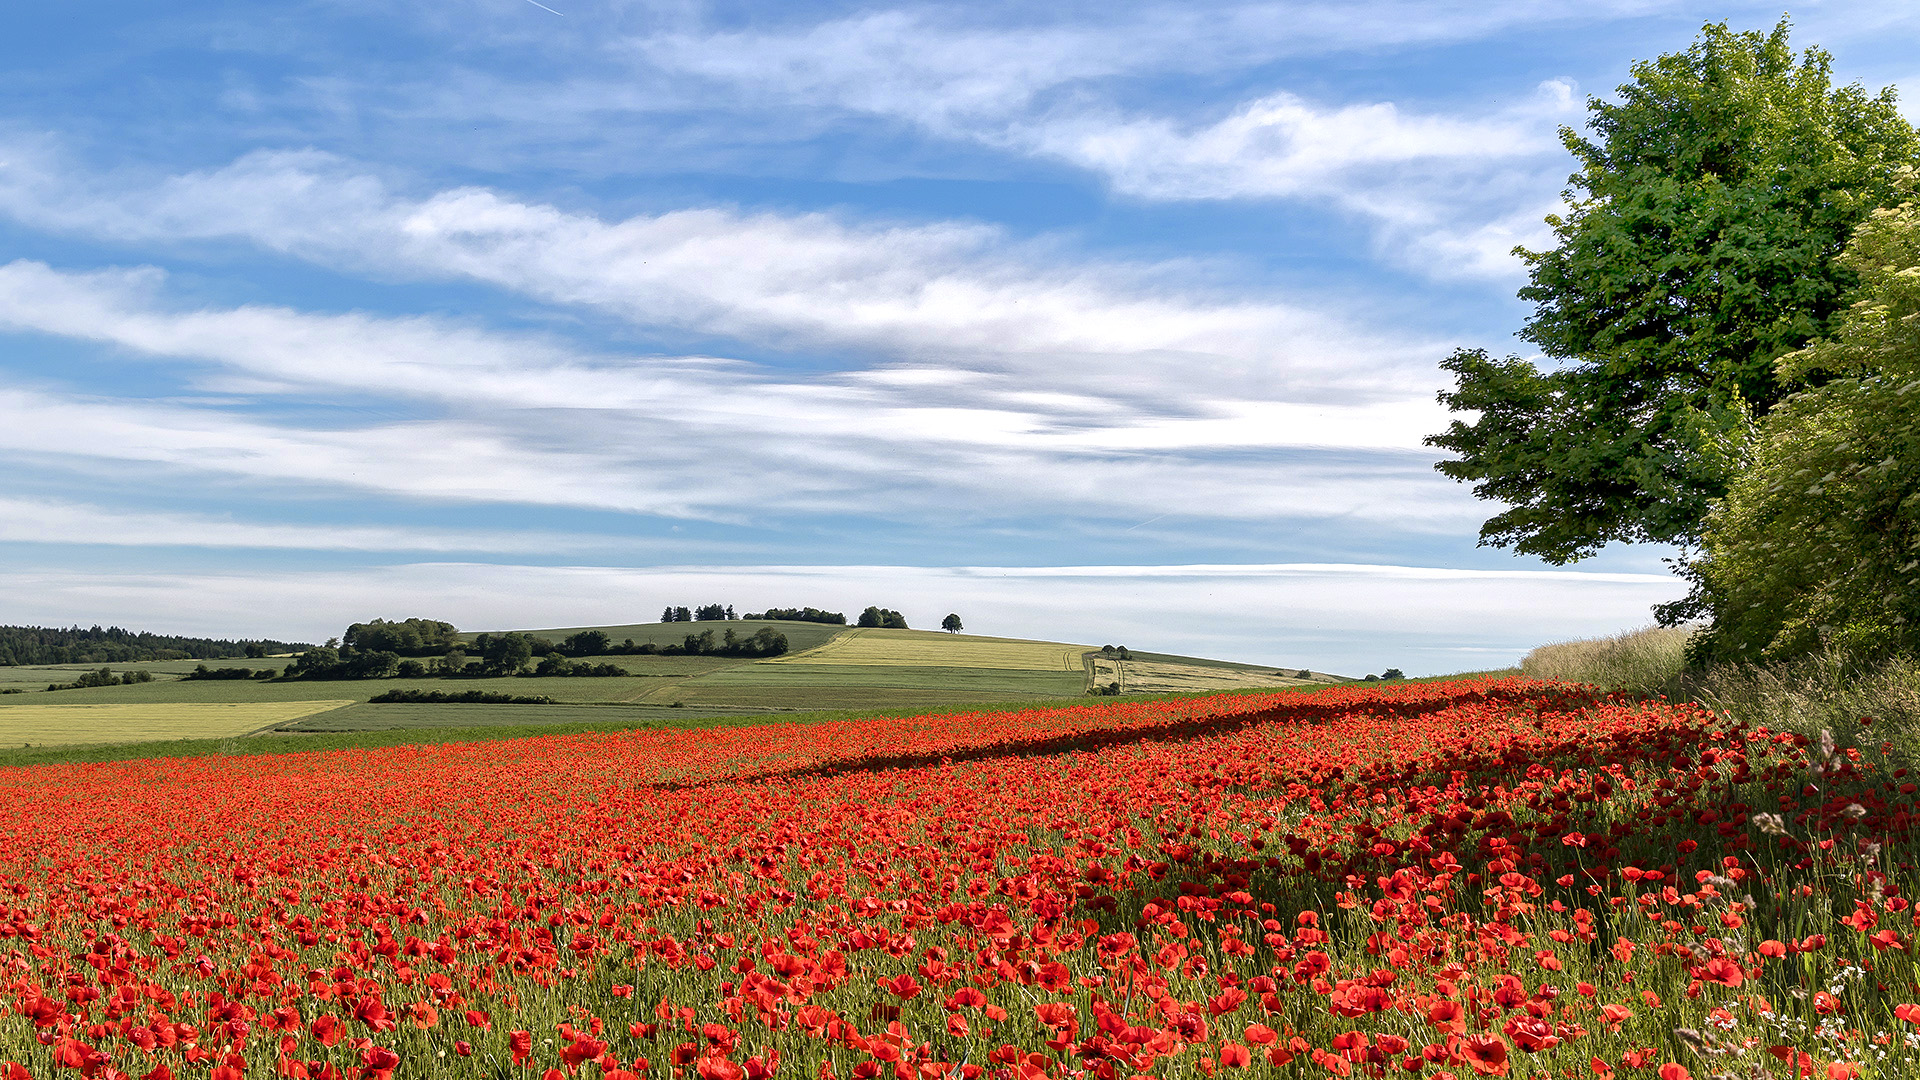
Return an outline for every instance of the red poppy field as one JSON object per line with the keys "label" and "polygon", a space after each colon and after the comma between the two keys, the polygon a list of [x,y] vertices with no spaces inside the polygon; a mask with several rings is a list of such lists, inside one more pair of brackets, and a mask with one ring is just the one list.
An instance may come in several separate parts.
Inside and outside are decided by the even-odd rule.
{"label": "red poppy field", "polygon": [[1865,752],[1738,724],[1694,706],[1635,703],[1556,683],[1465,681],[827,724],[598,735],[346,752],[19,768],[0,772],[9,817],[0,851],[1,1076],[386,1078],[439,1076],[681,1080],[1397,1076],[1920,1076],[1910,845],[1915,785],[1883,762],[1871,728],[1840,734]]}

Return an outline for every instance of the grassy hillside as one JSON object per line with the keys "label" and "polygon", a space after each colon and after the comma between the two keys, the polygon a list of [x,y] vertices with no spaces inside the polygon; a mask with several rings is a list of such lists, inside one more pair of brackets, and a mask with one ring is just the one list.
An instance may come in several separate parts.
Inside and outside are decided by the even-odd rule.
{"label": "grassy hillside", "polygon": [[[1127,693],[1199,692],[1306,685],[1294,671],[1138,652],[1121,662],[1086,645],[924,631],[863,629],[813,623],[743,620],[720,623],[653,623],[524,631],[553,642],[587,629],[600,629],[614,642],[677,644],[690,632],[731,629],[745,636],[767,625],[789,636],[790,653],[762,660],[704,656],[609,656],[589,659],[625,669],[623,678],[401,678],[333,681],[183,680],[194,661],[166,661],[109,665],[113,671],[150,671],[152,682],[51,692],[42,689],[98,664],[0,668],[0,689],[21,688],[29,692],[0,695],[0,747],[100,744],[194,737],[342,737],[414,731],[422,738],[443,738],[447,733],[668,725],[809,711],[931,710],[1082,699],[1095,675],[1101,687],[1118,680]],[[370,703],[368,699],[395,690],[469,690],[554,699],[553,705]],[[222,661],[215,666],[281,669],[286,659]]]}
{"label": "grassy hillside", "polygon": [[1053,642],[913,630],[849,628],[815,649],[771,660],[776,664],[919,667],[924,666],[959,667],[995,670],[1080,671],[1082,655],[1090,647]]}

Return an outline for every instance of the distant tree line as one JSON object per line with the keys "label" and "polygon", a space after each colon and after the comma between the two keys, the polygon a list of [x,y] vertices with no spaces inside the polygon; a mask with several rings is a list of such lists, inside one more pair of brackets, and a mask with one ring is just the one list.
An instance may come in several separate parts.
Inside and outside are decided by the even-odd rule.
{"label": "distant tree line", "polygon": [[749,613],[742,617],[753,620],[792,621],[837,625],[847,625],[847,619],[844,613],[827,611],[811,607],[801,608],[770,608],[760,613]]}
{"label": "distant tree line", "polygon": [[[717,655],[735,657],[764,657],[780,655],[788,651],[789,643],[785,635],[771,628],[764,627],[749,635],[743,635],[731,628],[725,629],[718,640],[711,629],[685,635],[681,643],[661,645],[652,642],[636,643],[630,637],[615,645],[604,631],[588,630],[571,635],[554,644],[534,639],[529,640],[530,656],[545,656],[557,653],[572,657],[586,657],[608,655]],[[479,647],[490,635],[481,635],[475,644]]]}
{"label": "distant tree line", "polygon": [[255,669],[243,667],[225,667],[210,669],[204,664],[198,664],[195,669],[182,677],[183,680],[234,680],[255,679],[264,680],[273,678],[279,675],[279,670],[269,667]]}
{"label": "distant tree line", "polygon": [[618,665],[609,663],[592,664],[585,661],[571,661],[562,653],[555,651],[544,655],[533,670],[533,674],[540,677],[624,677],[633,674],[629,670]]}
{"label": "distant tree line", "polygon": [[709,604],[693,608],[669,606],[663,610],[661,621],[665,623],[699,621],[732,621],[737,619],[732,605]]}
{"label": "distant tree line", "polygon": [[732,629],[725,630],[723,639],[716,644],[711,630],[687,635],[681,646],[668,646],[660,650],[662,654],[711,655],[735,657],[760,658],[781,655],[788,651],[789,643],[785,635],[767,627],[763,627],[751,635],[739,636]]}
{"label": "distant tree line", "polygon": [[811,622],[834,625],[847,625],[846,614],[811,607],[791,608],[770,608],[762,612],[737,615],[732,605],[709,604],[694,608],[669,606],[664,609],[660,621],[665,623],[699,621],[722,621],[751,620]]}
{"label": "distant tree line", "polygon": [[307,645],[269,640],[212,639],[156,634],[95,625],[87,630],[77,626],[65,629],[24,626],[0,626],[0,666],[83,663],[121,663],[160,660],[235,658],[298,651]]}
{"label": "distant tree line", "polygon": [[[666,623],[698,621],[731,621],[739,619],[775,621],[794,621],[847,626],[846,614],[811,607],[791,608],[770,608],[762,612],[737,615],[731,605],[709,604],[695,608],[669,606],[664,609],[660,621]],[[858,618],[857,626],[862,627],[907,629],[907,624],[900,612],[870,605]],[[958,632],[959,616],[949,615],[952,626],[942,625],[952,632]]]}
{"label": "distant tree line", "polygon": [[151,672],[143,670],[115,673],[108,668],[103,667],[93,671],[82,672],[73,682],[49,684],[47,690],[51,691],[121,685],[127,685],[154,681]]}
{"label": "distant tree line", "polygon": [[475,690],[453,692],[443,691],[425,691],[417,689],[394,689],[369,698],[369,703],[417,703],[440,704],[447,703],[486,704],[545,705],[556,704],[556,700],[546,695],[524,696]]}
{"label": "distant tree line", "polygon": [[[618,677],[632,674],[616,664],[575,662],[574,658],[616,655],[705,655],[759,659],[786,653],[790,647],[786,636],[766,626],[746,636],[729,627],[718,639],[712,629],[686,635],[680,644],[635,643],[631,637],[616,645],[603,630],[583,630],[553,643],[523,632],[482,633],[469,642],[461,642],[453,625],[425,618],[352,624],[345,636],[305,650],[281,673],[201,667],[187,677],[198,679],[242,678],[337,679],[419,678],[428,676],[495,677],[525,674],[547,677]],[[716,604],[723,620],[731,610]]]}
{"label": "distant tree line", "polygon": [[687,634],[679,644],[636,643],[629,637],[616,645],[603,630],[580,631],[554,644],[519,632],[479,635],[471,645],[480,655],[483,674],[507,674],[518,670],[537,658],[555,674],[570,675],[626,674],[625,670],[606,664],[594,666],[576,664],[563,668],[558,658],[629,655],[658,656],[704,655],[744,658],[762,658],[785,654],[791,648],[785,635],[767,626],[745,636],[729,627],[717,637],[713,629]]}

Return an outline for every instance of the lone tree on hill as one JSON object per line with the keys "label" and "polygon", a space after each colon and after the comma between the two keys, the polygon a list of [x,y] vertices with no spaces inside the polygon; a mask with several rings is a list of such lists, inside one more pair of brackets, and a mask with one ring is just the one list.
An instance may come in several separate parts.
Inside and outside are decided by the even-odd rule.
{"label": "lone tree on hill", "polygon": [[1870,96],[1857,84],[1832,88],[1829,55],[1816,47],[1794,56],[1785,19],[1769,35],[1708,24],[1690,49],[1635,64],[1617,102],[1589,100],[1591,139],[1568,127],[1560,137],[1579,165],[1565,194],[1571,210],[1548,219],[1558,242],[1549,251],[1516,251],[1530,266],[1530,283],[1518,294],[1535,308],[1521,335],[1556,363],[1544,370],[1517,356],[1495,361],[1480,349],[1461,349],[1441,365],[1458,377],[1457,389],[1438,396],[1454,412],[1469,414],[1426,442],[1458,456],[1436,465],[1445,476],[1474,483],[1477,497],[1509,504],[1480,529],[1481,541],[1563,564],[1587,557],[1610,541],[1698,542],[1711,501],[1723,496],[1740,467],[1751,425],[1788,395],[1814,383],[1803,370],[1776,371],[1777,358],[1836,332],[1859,273],[1838,258],[1850,234],[1873,210],[1896,203],[1895,178],[1902,166],[1920,162],[1920,138],[1897,110],[1892,89]]}
{"label": "lone tree on hill", "polygon": [[953,613],[949,613],[942,621],[941,625],[942,629],[948,632],[957,634],[964,629],[963,624],[959,616]]}

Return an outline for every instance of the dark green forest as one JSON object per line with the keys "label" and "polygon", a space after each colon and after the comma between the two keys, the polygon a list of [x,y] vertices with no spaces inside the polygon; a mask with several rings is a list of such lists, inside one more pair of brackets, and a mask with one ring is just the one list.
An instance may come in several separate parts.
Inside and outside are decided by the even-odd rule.
{"label": "dark green forest", "polygon": [[157,660],[236,658],[298,651],[311,646],[273,640],[215,639],[157,634],[96,625],[85,630],[77,626],[64,629],[27,626],[0,626],[0,666],[81,663],[120,663]]}

